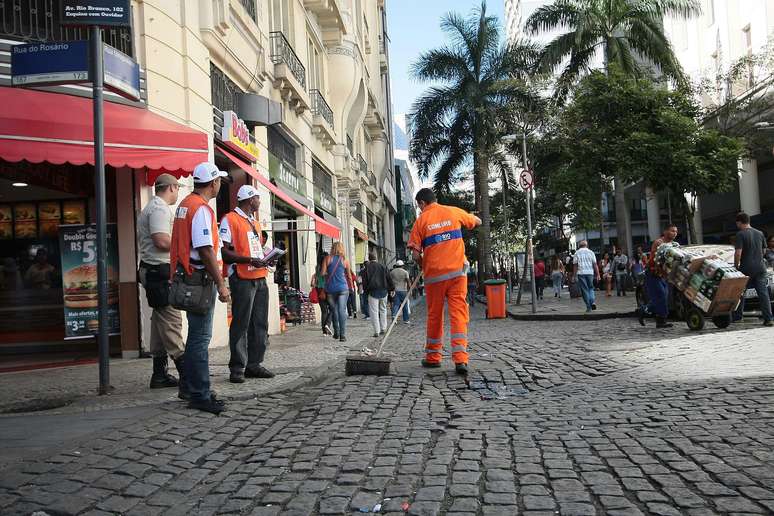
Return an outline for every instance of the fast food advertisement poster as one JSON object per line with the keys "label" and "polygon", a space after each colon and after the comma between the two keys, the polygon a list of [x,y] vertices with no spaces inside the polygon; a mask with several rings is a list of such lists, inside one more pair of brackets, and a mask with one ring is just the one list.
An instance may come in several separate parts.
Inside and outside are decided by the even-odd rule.
{"label": "fast food advertisement poster", "polygon": [[[98,330],[97,258],[96,225],[62,225],[59,229],[62,268],[65,326],[65,339],[92,338]],[[107,224],[108,309],[109,335],[117,335],[120,331],[120,323],[118,301],[118,249],[116,224]]]}

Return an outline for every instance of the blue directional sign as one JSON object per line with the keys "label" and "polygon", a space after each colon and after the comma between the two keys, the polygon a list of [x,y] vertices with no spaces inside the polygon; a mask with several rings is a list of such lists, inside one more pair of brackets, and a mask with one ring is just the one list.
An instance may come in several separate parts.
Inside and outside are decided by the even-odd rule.
{"label": "blue directional sign", "polygon": [[49,42],[14,45],[11,50],[12,86],[88,82],[88,43],[84,41],[73,41],[71,42]]}
{"label": "blue directional sign", "polygon": [[[88,41],[73,41],[71,42],[52,42],[16,45],[11,48],[11,64],[12,86],[34,86],[90,82]],[[140,98],[140,75],[138,63],[127,55],[108,45],[103,45],[104,81],[106,88],[128,98],[136,100]]]}

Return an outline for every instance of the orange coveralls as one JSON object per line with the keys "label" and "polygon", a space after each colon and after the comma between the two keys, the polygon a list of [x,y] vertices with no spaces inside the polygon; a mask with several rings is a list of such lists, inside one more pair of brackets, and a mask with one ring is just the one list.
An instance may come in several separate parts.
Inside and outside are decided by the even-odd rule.
{"label": "orange coveralls", "polygon": [[469,314],[467,300],[467,278],[464,264],[465,258],[465,248],[461,231],[462,227],[473,229],[477,223],[476,217],[456,207],[432,203],[426,207],[413,226],[407,247],[423,253],[422,264],[428,310],[426,330],[426,361],[438,364],[442,358],[444,323],[444,301],[447,301],[449,314],[451,321],[451,342],[452,358],[455,364],[468,364],[468,348],[467,329]]}

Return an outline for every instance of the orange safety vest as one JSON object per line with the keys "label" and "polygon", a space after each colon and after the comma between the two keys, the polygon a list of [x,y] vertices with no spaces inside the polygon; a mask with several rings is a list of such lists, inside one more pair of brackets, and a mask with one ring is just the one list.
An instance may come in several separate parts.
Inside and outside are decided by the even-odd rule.
{"label": "orange safety vest", "polygon": [[[179,205],[176,211],[172,232],[170,250],[170,262],[171,276],[176,270],[179,263],[189,276],[193,271],[190,254],[192,249],[192,225],[193,219],[198,210],[203,208],[210,211],[212,223],[211,231],[213,242],[213,249],[218,256],[220,244],[215,213],[201,195],[192,192]],[[222,267],[222,260],[218,260],[218,264]]]}
{"label": "orange safety vest", "polygon": [[462,227],[471,228],[475,227],[476,221],[475,217],[460,208],[433,203],[426,208],[417,219],[411,232],[408,247],[423,252],[422,264],[424,279],[426,285],[466,275],[464,264],[465,260],[465,248],[462,236]]}
{"label": "orange safety vest", "polygon": [[[223,218],[227,220],[231,235],[231,245],[233,245],[235,253],[240,256],[254,256],[256,249],[251,249],[251,246],[261,246],[260,235],[257,228],[241,215],[235,211],[231,211]],[[247,263],[235,263],[236,275],[241,279],[257,279],[267,277],[268,271],[265,267],[257,268]],[[227,276],[227,269],[224,269],[224,276]]]}

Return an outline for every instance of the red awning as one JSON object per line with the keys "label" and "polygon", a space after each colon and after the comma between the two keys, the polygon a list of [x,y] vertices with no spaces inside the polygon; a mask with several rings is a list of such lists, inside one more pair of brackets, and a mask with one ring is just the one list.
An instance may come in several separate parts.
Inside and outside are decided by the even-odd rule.
{"label": "red awning", "polygon": [[326,221],[315,213],[299,203],[251,166],[225,149],[219,146],[218,150],[249,175],[253,177],[275,195],[281,199],[299,213],[307,215],[315,221],[315,231],[320,234],[335,239],[340,239],[341,234],[340,229]]}
{"label": "red awning", "polygon": [[[55,164],[71,163],[75,165],[94,164],[93,135],[93,115],[91,99],[62,94],[7,87],[0,87],[0,155],[1,159],[12,162],[24,160],[34,163],[47,162]],[[208,159],[208,140],[206,134],[167,119],[148,110],[105,101],[104,106],[105,140],[105,160],[108,165],[115,167],[145,168],[170,172],[178,176],[189,174],[197,164]]]}

